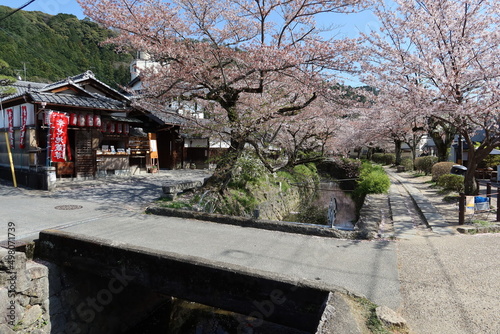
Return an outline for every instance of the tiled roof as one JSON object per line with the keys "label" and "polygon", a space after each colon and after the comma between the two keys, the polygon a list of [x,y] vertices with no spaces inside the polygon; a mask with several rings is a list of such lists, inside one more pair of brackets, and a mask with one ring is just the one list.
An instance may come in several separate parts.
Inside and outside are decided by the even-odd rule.
{"label": "tiled roof", "polygon": [[43,102],[51,104],[55,104],[67,106],[83,107],[99,109],[114,110],[123,110],[127,109],[126,105],[122,102],[110,99],[106,99],[87,97],[79,96],[75,95],[61,94],[46,93],[34,92],[30,92],[26,94],[31,97],[34,102]]}
{"label": "tiled roof", "polygon": [[156,111],[148,111],[149,113],[166,124],[181,125],[185,125],[189,122],[187,120],[176,113],[174,112],[163,111],[159,111],[155,110]]}

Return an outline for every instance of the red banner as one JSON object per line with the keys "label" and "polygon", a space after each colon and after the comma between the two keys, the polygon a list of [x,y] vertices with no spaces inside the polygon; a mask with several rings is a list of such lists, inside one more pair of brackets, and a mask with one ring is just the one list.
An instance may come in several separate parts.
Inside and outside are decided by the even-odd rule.
{"label": "red banner", "polygon": [[25,138],[27,119],[28,114],[27,110],[27,107],[25,106],[21,106],[21,121],[20,140],[20,148],[23,149],[25,148]]}
{"label": "red banner", "polygon": [[8,126],[9,140],[11,149],[15,148],[14,147],[14,133],[13,118],[14,120],[13,109],[11,108],[7,109],[6,110],[8,122]]}
{"label": "red banner", "polygon": [[50,142],[51,152],[50,156],[52,162],[65,162],[65,154],[67,143],[67,131],[69,120],[67,116],[62,113],[52,112],[50,116]]}

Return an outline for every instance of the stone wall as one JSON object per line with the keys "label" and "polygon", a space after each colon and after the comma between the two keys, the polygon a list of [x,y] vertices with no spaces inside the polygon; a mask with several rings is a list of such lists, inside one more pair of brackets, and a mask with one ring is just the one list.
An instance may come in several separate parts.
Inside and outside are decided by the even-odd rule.
{"label": "stone wall", "polygon": [[35,334],[50,333],[51,329],[48,312],[49,306],[49,292],[48,269],[45,265],[27,259],[24,253],[12,251],[0,247],[0,333],[4,334],[17,333],[28,333]]}
{"label": "stone wall", "polygon": [[158,306],[170,302],[171,298],[156,293],[132,283],[133,277],[126,272],[110,271],[110,278],[80,272],[68,267],[62,267],[49,262],[38,260],[27,260],[24,253],[15,252],[12,258],[7,249],[0,248],[0,334],[18,334],[73,334],[122,333],[147,318]]}

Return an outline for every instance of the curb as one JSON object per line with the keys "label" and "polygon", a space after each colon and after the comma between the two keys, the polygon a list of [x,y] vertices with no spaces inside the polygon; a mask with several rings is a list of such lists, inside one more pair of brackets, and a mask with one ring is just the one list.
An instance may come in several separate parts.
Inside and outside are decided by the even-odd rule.
{"label": "curb", "polygon": [[229,216],[218,214],[166,208],[157,206],[151,206],[146,209],[146,213],[150,214],[190,219],[195,219],[215,223],[254,228],[276,231],[315,236],[336,238],[343,239],[356,239],[358,231],[343,231],[332,228],[305,225],[297,223],[276,221],[254,219],[234,216]]}
{"label": "curb", "polygon": [[498,225],[488,226],[462,226],[457,228],[457,232],[464,234],[468,234],[489,233],[500,233],[500,225],[496,224]]}

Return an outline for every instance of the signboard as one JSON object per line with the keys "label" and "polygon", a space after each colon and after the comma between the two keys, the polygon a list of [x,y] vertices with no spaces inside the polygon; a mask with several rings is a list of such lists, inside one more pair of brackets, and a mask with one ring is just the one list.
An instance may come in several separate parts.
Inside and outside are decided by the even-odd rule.
{"label": "signboard", "polygon": [[157,159],[158,157],[158,152],[157,145],[156,134],[154,133],[149,133],[148,135],[149,139],[150,149],[150,158],[153,159]]}
{"label": "signboard", "polygon": [[27,107],[24,105],[22,106],[21,107],[21,122],[20,137],[20,141],[19,145],[21,149],[24,149],[25,147],[25,141],[26,127],[27,123],[28,115]]}
{"label": "signboard", "polygon": [[52,112],[50,115],[50,157],[52,162],[65,162],[65,156],[67,141],[67,131],[69,120],[65,114],[56,112]]}
{"label": "signboard", "polygon": [[7,110],[6,108],[8,129],[10,148],[13,149],[14,147],[14,113],[12,108],[8,108]]}

